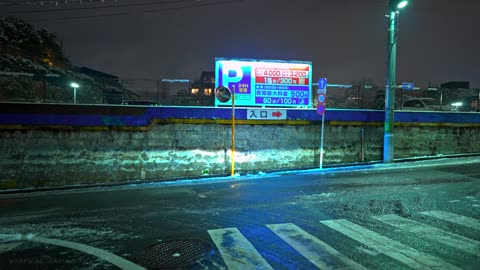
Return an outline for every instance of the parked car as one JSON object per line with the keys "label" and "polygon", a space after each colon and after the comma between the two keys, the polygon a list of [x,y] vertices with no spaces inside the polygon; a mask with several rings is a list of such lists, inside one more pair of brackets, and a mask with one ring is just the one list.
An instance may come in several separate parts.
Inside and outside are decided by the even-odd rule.
{"label": "parked car", "polygon": [[439,101],[433,98],[413,98],[403,102],[403,110],[424,111],[454,111],[456,107],[449,105],[441,105]]}

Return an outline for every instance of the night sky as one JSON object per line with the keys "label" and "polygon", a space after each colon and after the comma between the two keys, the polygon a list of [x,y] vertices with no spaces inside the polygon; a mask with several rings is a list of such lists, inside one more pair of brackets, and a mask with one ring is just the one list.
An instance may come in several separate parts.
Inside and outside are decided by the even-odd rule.
{"label": "night sky", "polygon": [[[134,1],[122,0],[88,1],[70,0],[68,4],[63,2],[56,6],[48,1],[43,5],[24,0],[12,1],[0,0],[0,3],[16,3],[0,5],[0,16],[14,15],[57,34],[63,42],[65,53],[75,65],[90,67],[125,78],[177,78],[196,79],[202,71],[214,70],[214,57],[313,61],[313,78],[327,77],[330,83],[348,84],[362,78],[371,78],[379,85],[385,84],[387,23],[386,12],[387,0],[245,0],[241,1],[215,0],[172,0],[162,1],[148,0]],[[419,86],[426,87],[430,81],[434,84],[450,81],[471,81],[471,88],[480,88],[480,0],[410,0],[409,6],[400,13],[397,64],[397,82],[412,82]],[[17,13],[18,12],[48,10],[50,12]],[[106,8],[114,5],[126,5],[118,8]],[[57,9],[72,9],[53,12]]]}

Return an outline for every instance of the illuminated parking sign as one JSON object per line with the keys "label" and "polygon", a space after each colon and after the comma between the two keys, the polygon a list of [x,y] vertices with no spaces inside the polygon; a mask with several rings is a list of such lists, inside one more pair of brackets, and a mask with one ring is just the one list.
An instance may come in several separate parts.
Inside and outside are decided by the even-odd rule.
{"label": "illuminated parking sign", "polygon": [[[311,107],[311,78],[312,66],[311,62],[296,62],[261,60],[248,60],[216,58],[215,72],[216,78],[216,87],[224,86],[235,91],[235,106],[288,106],[295,107],[300,106]],[[221,103],[216,99],[215,105],[229,105],[231,101],[227,103]]]}

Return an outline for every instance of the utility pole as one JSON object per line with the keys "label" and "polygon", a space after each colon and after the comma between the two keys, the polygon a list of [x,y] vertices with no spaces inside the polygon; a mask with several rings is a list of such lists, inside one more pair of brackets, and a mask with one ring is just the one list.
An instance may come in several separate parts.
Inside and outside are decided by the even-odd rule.
{"label": "utility pole", "polygon": [[385,111],[384,134],[384,162],[389,163],[393,162],[394,158],[394,112],[396,80],[396,37],[395,28],[397,12],[394,10],[390,11],[389,22],[388,49],[388,53],[387,76],[386,80],[385,101]]}
{"label": "utility pole", "polygon": [[394,161],[394,111],[395,101],[396,79],[396,47],[397,39],[396,26],[399,14],[398,9],[405,7],[409,1],[389,0],[389,30],[388,34],[387,65],[386,88],[385,93],[385,109],[384,132],[384,150],[383,157],[384,163],[390,163]]}

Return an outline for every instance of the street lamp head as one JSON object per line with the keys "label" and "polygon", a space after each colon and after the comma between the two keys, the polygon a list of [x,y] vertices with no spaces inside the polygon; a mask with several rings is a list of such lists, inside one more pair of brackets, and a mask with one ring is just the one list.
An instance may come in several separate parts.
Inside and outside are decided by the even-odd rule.
{"label": "street lamp head", "polygon": [[394,11],[397,10],[405,8],[408,4],[408,0],[390,0],[389,2],[389,6],[390,10]]}
{"label": "street lamp head", "polygon": [[78,88],[79,86],[80,85],[74,82],[73,82],[69,85],[74,88]]}
{"label": "street lamp head", "polygon": [[398,9],[401,9],[405,7],[406,5],[407,7],[408,1],[404,0],[402,1],[400,1],[397,6]]}

